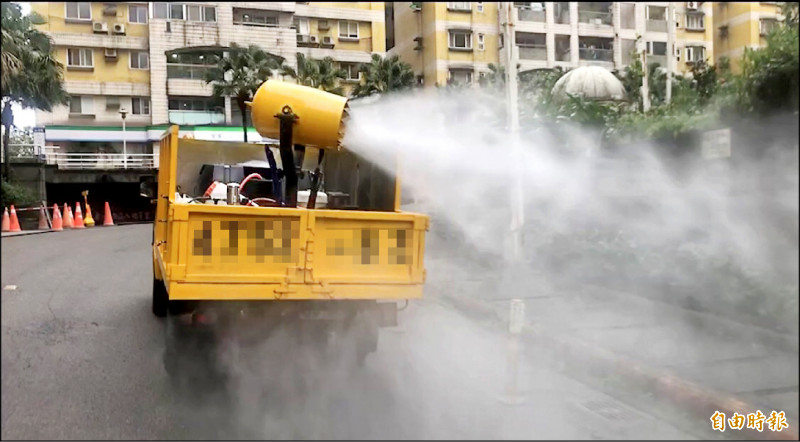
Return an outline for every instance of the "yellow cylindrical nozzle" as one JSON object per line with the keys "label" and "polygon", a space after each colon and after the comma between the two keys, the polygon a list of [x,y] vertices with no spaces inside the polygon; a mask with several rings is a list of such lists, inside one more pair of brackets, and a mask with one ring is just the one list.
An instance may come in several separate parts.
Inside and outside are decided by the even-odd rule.
{"label": "yellow cylindrical nozzle", "polygon": [[341,139],[342,123],[346,110],[347,98],[309,87],[271,79],[261,85],[250,104],[253,124],[261,136],[278,139],[280,122],[275,116],[281,113],[285,106],[289,106],[298,119],[294,125],[293,136],[293,143],[314,146],[320,148],[339,148]]}

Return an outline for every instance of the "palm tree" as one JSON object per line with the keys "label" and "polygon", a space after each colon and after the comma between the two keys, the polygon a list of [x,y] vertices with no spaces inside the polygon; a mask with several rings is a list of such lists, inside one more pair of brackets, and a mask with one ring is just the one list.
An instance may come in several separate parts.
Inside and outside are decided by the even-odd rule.
{"label": "palm tree", "polygon": [[233,43],[226,56],[214,56],[215,65],[206,72],[205,79],[207,84],[212,83],[212,95],[219,98],[228,96],[234,99],[242,115],[242,125],[244,137],[244,142],[247,142],[247,102],[251,100],[262,83],[272,75],[274,71],[279,69],[283,58],[266,52],[256,45],[250,45],[246,47],[241,47]]}
{"label": "palm tree", "polygon": [[5,131],[3,135],[3,146],[5,158],[4,167],[5,180],[9,179],[8,169],[9,165],[8,149],[11,127],[14,123],[12,105],[17,104],[23,107],[49,111],[56,105],[68,103],[68,96],[63,87],[63,65],[54,58],[51,41],[47,35],[32,27],[46,22],[42,17],[34,13],[27,16],[23,16],[19,5],[8,2],[2,2],[2,92],[2,124]]}
{"label": "palm tree", "polygon": [[346,77],[346,72],[342,69],[336,66],[335,61],[330,57],[319,60],[308,58],[302,53],[296,53],[297,66],[296,70],[289,66],[284,66],[281,71],[282,75],[289,76],[297,81],[298,84],[316,88],[332,93],[340,95],[344,95],[344,91],[338,82]]}
{"label": "palm tree", "polygon": [[400,61],[397,55],[387,58],[383,58],[377,54],[373,54],[370,63],[362,65],[360,70],[361,74],[361,78],[360,82],[354,89],[352,93],[353,97],[363,97],[375,94],[387,93],[392,91],[410,89],[414,84],[414,73],[410,65],[404,62]]}

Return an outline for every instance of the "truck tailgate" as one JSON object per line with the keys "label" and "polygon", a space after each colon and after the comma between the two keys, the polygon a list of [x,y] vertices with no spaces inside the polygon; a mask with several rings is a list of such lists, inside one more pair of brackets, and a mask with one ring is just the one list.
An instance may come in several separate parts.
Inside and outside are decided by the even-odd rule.
{"label": "truck tailgate", "polygon": [[170,204],[172,243],[168,248],[159,249],[171,299],[403,299],[419,297],[424,279],[424,238],[428,223],[428,216],[408,213],[323,210]]}

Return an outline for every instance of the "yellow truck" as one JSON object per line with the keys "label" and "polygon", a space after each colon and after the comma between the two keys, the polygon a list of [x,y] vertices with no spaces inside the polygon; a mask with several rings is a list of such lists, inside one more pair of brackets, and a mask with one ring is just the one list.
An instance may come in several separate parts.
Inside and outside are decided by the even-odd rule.
{"label": "yellow truck", "polygon": [[423,261],[428,216],[400,211],[400,183],[395,174],[388,174],[341,146],[349,108],[347,99],[311,88],[269,79],[260,87],[250,104],[253,124],[262,137],[280,140],[278,145],[197,140],[181,136],[178,126],[171,126],[161,139],[157,183],[142,183],[142,195],[157,199],[152,244],[153,276],[152,313],[168,319],[165,365],[170,376],[182,376],[181,364],[214,363],[209,353],[234,325],[252,324],[259,338],[282,326],[310,341],[328,342],[325,337],[337,333],[345,335],[358,363],[377,348],[378,327],[396,325],[399,304],[421,297],[425,276]]}

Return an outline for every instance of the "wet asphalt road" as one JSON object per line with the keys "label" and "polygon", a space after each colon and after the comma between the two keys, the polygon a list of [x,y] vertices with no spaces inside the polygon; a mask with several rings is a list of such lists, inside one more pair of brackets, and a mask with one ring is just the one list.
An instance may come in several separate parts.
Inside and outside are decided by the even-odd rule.
{"label": "wet asphalt road", "polygon": [[[291,373],[277,381],[284,399],[278,401],[269,393],[275,389],[247,379],[212,390],[209,386],[196,386],[206,394],[190,395],[171,386],[162,365],[164,323],[150,314],[151,272],[150,225],[132,225],[2,238],[2,286],[17,285],[15,290],[2,289],[2,439],[257,439],[517,438],[532,439],[640,438],[651,439],[694,438],[691,434],[540,365],[534,351],[523,350],[519,373],[519,390],[526,399],[521,405],[509,406],[501,401],[507,382],[508,340],[484,323],[478,323],[436,301],[436,293],[426,293],[426,300],[412,303],[400,316],[400,326],[381,330],[379,349],[361,370],[322,369],[310,374]],[[311,376],[316,383],[302,393],[285,387],[297,382],[297,376]],[[283,355],[264,354],[260,370],[269,371],[282,361]]]}

